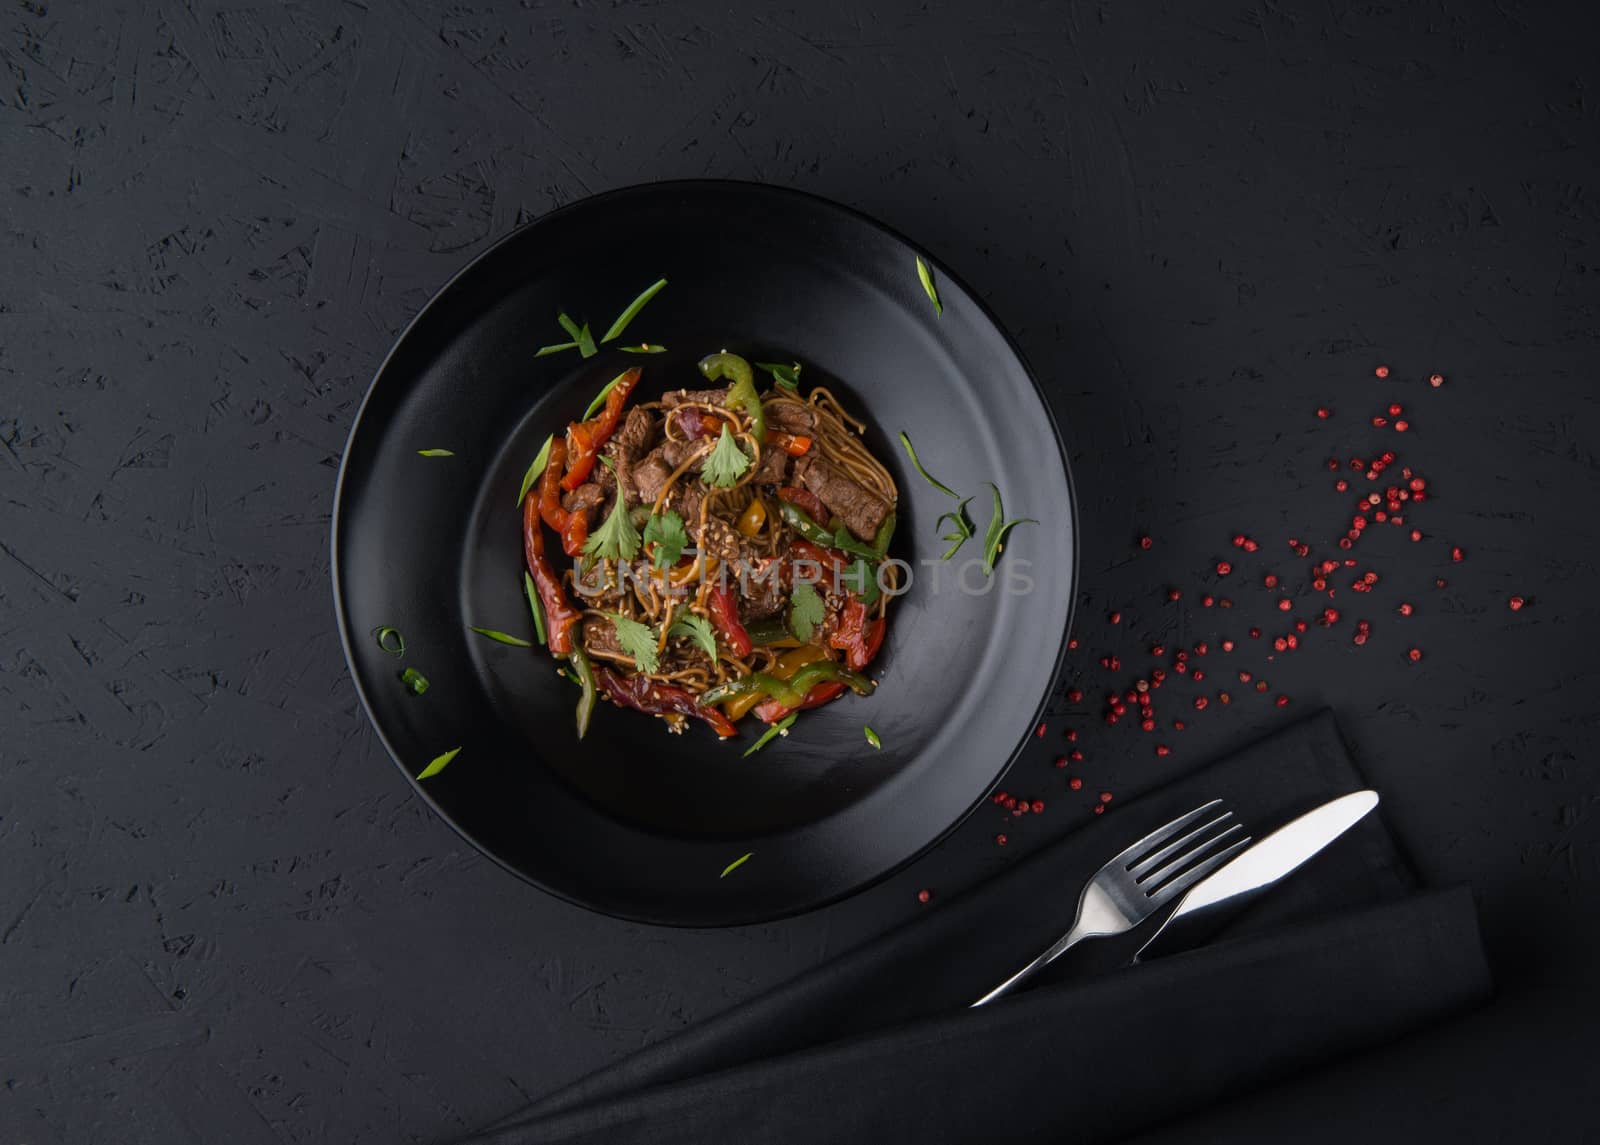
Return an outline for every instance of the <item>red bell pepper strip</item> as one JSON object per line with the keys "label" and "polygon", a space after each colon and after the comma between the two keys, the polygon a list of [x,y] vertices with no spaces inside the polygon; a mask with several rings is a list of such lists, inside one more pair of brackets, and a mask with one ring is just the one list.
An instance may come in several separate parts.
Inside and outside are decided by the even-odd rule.
{"label": "red bell pepper strip", "polygon": [[572,631],[582,614],[569,603],[561,581],[545,554],[537,499],[530,493],[524,504],[524,529],[525,559],[546,615],[548,646],[553,654],[564,656],[571,654],[574,648]]}
{"label": "red bell pepper strip", "polygon": [[709,594],[708,603],[713,622],[721,633],[735,656],[742,658],[750,655],[753,645],[750,637],[739,618],[737,604],[731,586],[719,583]]}
{"label": "red bell pepper strip", "polygon": [[600,448],[607,442],[620,422],[623,406],[641,375],[641,368],[634,367],[620,375],[607,395],[604,407],[596,417],[585,422],[573,423],[568,428],[571,462],[560,486],[567,491],[574,490],[589,478],[598,457]]}
{"label": "red bell pepper strip", "polygon": [[842,620],[838,628],[829,638],[830,646],[845,651],[847,667],[858,673],[868,665],[880,649],[886,630],[885,620],[881,617],[869,622],[867,618],[867,606],[853,595],[843,609]]}
{"label": "red bell pepper strip", "polygon": [[780,430],[768,429],[764,439],[765,443],[782,449],[792,457],[800,457],[808,452],[813,442],[810,436],[791,434]]}
{"label": "red bell pepper strip", "polygon": [[808,490],[791,486],[782,486],[777,489],[777,495],[781,501],[786,501],[800,509],[815,522],[826,522],[829,518],[828,510],[819,498]]}
{"label": "red bell pepper strip", "polygon": [[717,708],[697,704],[691,694],[682,688],[657,682],[644,675],[622,675],[608,667],[596,666],[595,673],[598,681],[616,705],[655,715],[680,714],[706,721],[720,737],[729,738],[738,734],[734,724]]}
{"label": "red bell pepper strip", "polygon": [[545,523],[561,537],[563,552],[572,557],[578,557],[588,536],[588,519],[586,513],[571,513],[562,506],[560,495],[561,475],[568,454],[565,441],[556,440],[551,442],[551,448],[538,490],[538,510]]}
{"label": "red bell pepper strip", "polygon": [[753,710],[758,719],[769,724],[778,722],[794,711],[816,708],[830,702],[844,692],[847,686],[840,681],[824,681],[811,687],[798,707],[794,708],[785,707],[781,702],[775,699],[769,699],[756,706]]}

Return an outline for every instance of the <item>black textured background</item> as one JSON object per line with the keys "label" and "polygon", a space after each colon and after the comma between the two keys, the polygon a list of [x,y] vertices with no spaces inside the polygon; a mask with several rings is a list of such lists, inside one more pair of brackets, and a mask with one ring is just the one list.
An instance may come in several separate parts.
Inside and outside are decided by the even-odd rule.
{"label": "black textured background", "polygon": [[[1449,1029],[1190,1123],[1184,1139],[1515,1139],[1595,1107],[1600,794],[1587,753],[1595,715],[1600,180],[1593,40],[1578,7],[1477,3],[822,5],[4,0],[0,5],[0,1078],[0,1143],[442,1140],[778,980],[916,911],[919,886],[948,894],[1082,820],[1099,789],[1130,795],[1283,718],[1255,693],[1185,714],[1189,686],[1163,691],[1164,716],[1189,716],[1164,761],[1138,730],[1098,726],[1099,655],[1204,638],[1221,687],[1220,635],[1298,709],[1332,703],[1424,877],[1475,885],[1503,992],[1494,1008]],[[740,932],[669,932],[616,923],[547,900],[476,855],[410,797],[357,709],[333,629],[326,548],[333,479],[348,424],[374,367],[400,327],[458,265],[519,222],[595,190],[682,175],[765,179],[833,196],[900,227],[964,273],[1018,335],[1062,414],[1081,489],[1086,555],[1077,665],[1090,696],[1084,718],[1061,714],[1006,786],[1048,800],[1044,816],[1005,820],[991,807],[905,876],[821,914]],[[1275,568],[1310,602],[1285,537],[1327,542],[1349,514],[1321,460],[1390,447],[1427,475],[1437,499],[1411,513],[1424,543],[1387,528],[1359,551],[1385,578],[1370,599],[1340,594],[1345,621],[1271,664],[1242,629],[1283,625],[1257,578]],[[1069,793],[1051,761],[1066,726],[1082,726],[1084,792]],[[1197,606],[1211,564],[1234,558],[1231,613]],[[1409,436],[1365,424],[1389,400],[1407,405]],[[1348,642],[1356,615],[1375,624],[1367,648]],[[1263,542],[1252,558],[1228,548],[1236,530]]]}

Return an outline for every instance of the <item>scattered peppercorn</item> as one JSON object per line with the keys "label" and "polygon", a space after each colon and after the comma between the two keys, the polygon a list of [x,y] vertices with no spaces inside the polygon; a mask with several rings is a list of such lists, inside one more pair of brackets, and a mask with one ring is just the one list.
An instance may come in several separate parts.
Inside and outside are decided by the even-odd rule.
{"label": "scattered peppercorn", "polygon": [[1152,548],[1153,544],[1153,539],[1147,535],[1143,535],[1138,540],[1139,547],[1144,550],[1148,550]]}
{"label": "scattered peppercorn", "polygon": [[1381,379],[1389,377],[1389,368],[1385,365],[1380,365],[1375,370],[1375,376]]}
{"label": "scattered peppercorn", "polygon": [[1164,757],[1170,754],[1170,749],[1165,745],[1157,745],[1156,750],[1157,757]]}
{"label": "scattered peppercorn", "polygon": [[1397,611],[1401,616],[1411,616],[1414,610],[1412,604],[1403,602],[1398,606]]}
{"label": "scattered peppercorn", "polygon": [[1288,696],[1279,694],[1274,701],[1277,707],[1287,707],[1290,701]]}
{"label": "scattered peppercorn", "polygon": [[1444,377],[1436,372],[1429,377],[1429,384],[1434,388],[1439,388],[1444,384]]}
{"label": "scattered peppercorn", "polygon": [[1408,658],[1413,662],[1419,662],[1423,657],[1421,650],[1417,648],[1411,648],[1407,654]]}
{"label": "scattered peppercorn", "polygon": [[1513,611],[1520,611],[1526,603],[1525,597],[1519,596],[1511,596],[1508,601],[1508,607]]}
{"label": "scattered peppercorn", "polygon": [[995,836],[995,841],[998,846],[1005,846],[1008,841],[1006,834],[1002,833]]}
{"label": "scattered peppercorn", "polygon": [[926,904],[931,900],[931,892],[927,889],[920,889],[917,894],[918,902]]}
{"label": "scattered peppercorn", "polygon": [[1074,776],[1069,778],[1068,783],[1069,788],[1074,791],[1079,790],[1083,787],[1083,780],[1079,777]]}

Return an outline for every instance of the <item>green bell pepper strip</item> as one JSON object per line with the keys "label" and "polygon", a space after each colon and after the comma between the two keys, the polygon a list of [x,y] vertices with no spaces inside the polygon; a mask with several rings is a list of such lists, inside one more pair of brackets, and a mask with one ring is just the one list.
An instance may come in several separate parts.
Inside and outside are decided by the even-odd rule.
{"label": "green bell pepper strip", "polygon": [[575,646],[568,658],[582,691],[576,710],[576,722],[578,739],[582,739],[588,730],[597,699],[597,689],[596,680],[590,661],[583,647],[579,644]]}
{"label": "green bell pepper strip", "polygon": [[801,509],[789,502],[780,500],[778,504],[783,521],[808,541],[825,548],[836,548],[835,535],[814,520]]}
{"label": "green bell pepper strip", "polygon": [[765,696],[779,698],[788,706],[794,706],[803,700],[804,693],[796,690],[786,681],[765,672],[757,672],[749,677],[734,681],[709,690],[700,696],[698,702],[705,706],[750,695],[758,692]]}
{"label": "green bell pepper strip", "polygon": [[731,383],[727,399],[729,405],[742,408],[751,419],[753,436],[759,442],[765,442],[766,422],[760,398],[755,388],[753,371],[747,360],[724,350],[701,359],[697,366],[708,380],[726,379]]}
{"label": "green bell pepper strip", "polygon": [[836,661],[820,660],[800,668],[790,680],[781,680],[767,673],[758,672],[749,677],[728,683],[707,691],[698,698],[703,707],[759,692],[789,708],[797,708],[815,684],[831,681],[842,682],[859,695],[870,695],[875,689],[875,683],[861,674],[851,671]]}
{"label": "green bell pepper strip", "polygon": [[782,620],[765,620],[746,625],[746,631],[753,645],[769,645],[793,639],[793,635]]}

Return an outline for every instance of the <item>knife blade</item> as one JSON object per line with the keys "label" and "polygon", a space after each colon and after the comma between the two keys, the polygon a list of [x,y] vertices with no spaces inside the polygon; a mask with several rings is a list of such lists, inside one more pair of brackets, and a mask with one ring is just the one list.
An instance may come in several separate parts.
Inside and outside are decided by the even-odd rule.
{"label": "knife blade", "polygon": [[1331,800],[1293,820],[1264,837],[1189,890],[1133,959],[1135,963],[1165,950],[1186,949],[1199,944],[1258,895],[1286,877],[1350,829],[1377,806],[1380,799],[1375,791],[1363,790]]}

